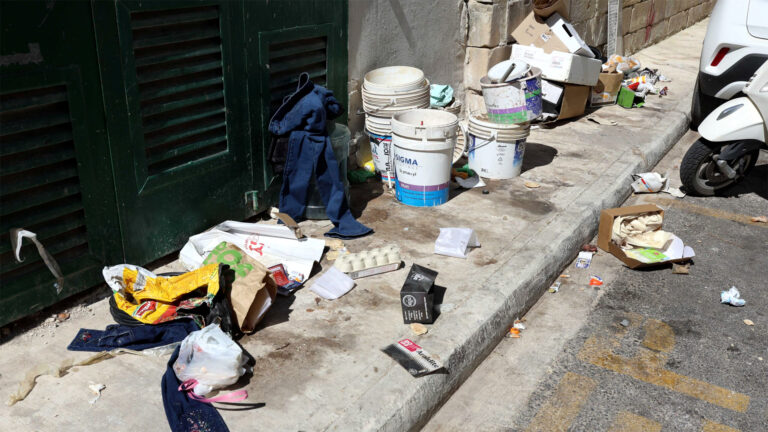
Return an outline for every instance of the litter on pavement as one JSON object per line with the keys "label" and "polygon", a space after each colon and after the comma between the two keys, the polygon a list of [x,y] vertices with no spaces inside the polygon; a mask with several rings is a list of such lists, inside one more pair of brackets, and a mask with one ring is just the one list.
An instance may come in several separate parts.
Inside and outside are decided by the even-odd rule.
{"label": "litter on pavement", "polygon": [[480,243],[474,230],[470,228],[440,228],[440,233],[435,243],[434,252],[436,254],[460,258],[466,258],[470,249],[480,247]]}
{"label": "litter on pavement", "polygon": [[354,287],[355,283],[352,279],[336,267],[331,267],[317,279],[309,289],[323,298],[327,300],[333,300],[342,296],[348,292]]}
{"label": "litter on pavement", "polygon": [[424,349],[409,339],[404,339],[387,346],[381,350],[383,352],[393,359],[410,373],[413,377],[419,377],[436,371],[442,368],[441,363],[436,360]]}
{"label": "litter on pavement", "polygon": [[606,209],[601,212],[598,230],[598,247],[614,255],[631,268],[637,268],[657,265],[667,263],[677,263],[687,261],[695,256],[693,249],[685,245],[682,240],[673,234],[661,230],[663,224],[664,210],[653,204],[645,204],[611,209]]}
{"label": "litter on pavement", "polygon": [[400,291],[400,297],[404,323],[407,324],[413,323],[432,324],[435,318],[434,311],[434,284],[438,274],[437,272],[417,264],[413,264]]}
{"label": "litter on pavement", "polygon": [[589,268],[593,257],[594,253],[589,251],[581,251],[578,255],[575,264],[576,268],[584,269]]}
{"label": "litter on pavement", "polygon": [[745,305],[746,301],[742,299],[739,290],[733,285],[728,291],[722,291],[720,295],[721,303],[725,304],[729,304],[733,306],[740,307]]}
{"label": "litter on pavement", "polygon": [[752,320],[748,319],[745,319],[743,320],[744,324],[745,324],[749,326],[754,326],[754,322]]}

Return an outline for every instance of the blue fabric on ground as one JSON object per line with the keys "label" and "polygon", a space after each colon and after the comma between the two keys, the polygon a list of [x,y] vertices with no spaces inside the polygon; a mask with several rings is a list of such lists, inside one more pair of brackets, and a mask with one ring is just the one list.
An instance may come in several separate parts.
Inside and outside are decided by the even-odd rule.
{"label": "blue fabric on ground", "polygon": [[116,324],[107,326],[106,330],[81,329],[66,349],[74,351],[110,351],[117,348],[125,348],[135,350],[143,350],[182,341],[189,333],[199,330],[198,326],[192,319],[183,319],[167,323],[155,325],[125,326]]}
{"label": "blue fabric on ground", "polygon": [[302,221],[307,202],[311,178],[314,171],[317,187],[325,206],[327,216],[335,226],[324,235],[329,237],[354,238],[369,234],[373,231],[356,220],[349,209],[345,194],[344,184],[340,176],[337,163],[326,128],[327,121],[339,116],[344,108],[333,96],[333,92],[321,86],[314,85],[306,73],[301,73],[297,91],[287,97],[271,119],[268,130],[276,135],[289,134],[289,147],[284,172],[279,206],[280,211],[287,214],[297,221]]}
{"label": "blue fabric on ground", "polygon": [[162,378],[161,385],[163,403],[167,419],[172,432],[230,432],[225,422],[216,409],[210,404],[190,399],[186,393],[178,390],[181,384],[173,370],[173,365],[178,357],[180,348],[177,347],[168,362],[166,371]]}

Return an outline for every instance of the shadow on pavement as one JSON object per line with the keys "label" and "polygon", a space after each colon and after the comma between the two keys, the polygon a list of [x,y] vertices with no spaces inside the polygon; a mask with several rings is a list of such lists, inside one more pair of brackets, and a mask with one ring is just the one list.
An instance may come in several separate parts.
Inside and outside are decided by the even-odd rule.
{"label": "shadow on pavement", "polygon": [[550,164],[557,155],[559,151],[553,147],[547,145],[531,142],[527,142],[523,159],[522,172],[528,171],[537,167],[544,166]]}

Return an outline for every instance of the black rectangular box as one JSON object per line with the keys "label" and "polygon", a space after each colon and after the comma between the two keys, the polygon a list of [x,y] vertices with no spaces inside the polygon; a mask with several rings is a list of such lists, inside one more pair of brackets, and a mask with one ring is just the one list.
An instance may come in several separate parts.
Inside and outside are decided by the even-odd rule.
{"label": "black rectangular box", "polygon": [[433,310],[434,296],[432,289],[438,273],[430,269],[414,264],[413,264],[405,281],[401,290],[400,296],[404,322],[405,324],[416,323],[431,324],[435,319]]}

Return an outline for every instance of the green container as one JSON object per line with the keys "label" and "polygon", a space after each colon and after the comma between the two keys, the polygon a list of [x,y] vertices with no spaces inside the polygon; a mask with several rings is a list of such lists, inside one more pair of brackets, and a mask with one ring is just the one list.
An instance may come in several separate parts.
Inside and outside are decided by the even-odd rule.
{"label": "green container", "polygon": [[617,99],[617,104],[623,107],[628,108],[632,108],[634,103],[635,96],[635,92],[634,92],[626,87],[622,86],[618,94]]}

